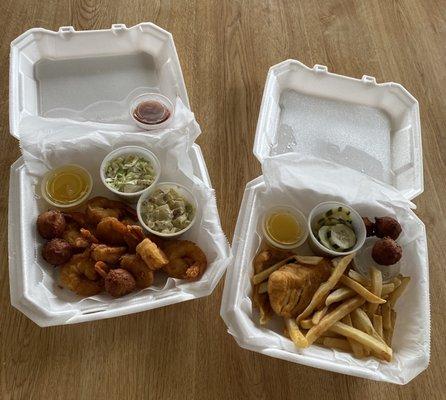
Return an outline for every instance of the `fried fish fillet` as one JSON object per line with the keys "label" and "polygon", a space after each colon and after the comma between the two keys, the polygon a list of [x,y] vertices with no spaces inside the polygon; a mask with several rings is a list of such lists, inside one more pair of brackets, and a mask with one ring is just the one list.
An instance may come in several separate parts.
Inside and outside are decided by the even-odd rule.
{"label": "fried fish fillet", "polygon": [[310,302],[315,292],[319,286],[329,278],[332,265],[329,259],[323,259],[318,265],[308,265],[293,263],[287,264],[271,274],[268,281],[268,292],[270,303],[276,314],[288,318],[294,318],[302,312]]}

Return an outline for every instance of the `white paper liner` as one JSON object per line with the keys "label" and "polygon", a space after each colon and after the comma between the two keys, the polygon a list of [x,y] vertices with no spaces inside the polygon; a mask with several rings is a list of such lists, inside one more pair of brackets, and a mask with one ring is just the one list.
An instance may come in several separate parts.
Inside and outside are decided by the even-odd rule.
{"label": "white paper liner", "polygon": [[[9,240],[20,240],[22,247],[24,296],[38,309],[50,317],[43,321],[36,315],[35,320],[42,326],[77,322],[87,313],[95,312],[94,319],[121,315],[209,295],[220,279],[231,259],[229,244],[221,228],[214,191],[194,175],[188,151],[200,131],[192,113],[178,99],[174,125],[162,131],[145,133],[134,133],[99,130],[92,124],[82,123],[76,124],[68,120],[55,120],[32,117],[25,118],[20,126],[21,136],[21,146],[26,166],[33,183],[31,187],[22,188],[21,209],[20,236]],[[134,292],[122,298],[114,299],[105,293],[87,298],[83,298],[58,286],[58,269],[48,265],[41,256],[41,248],[45,241],[37,234],[35,222],[38,214],[50,208],[40,194],[40,179],[49,169],[68,163],[75,163],[84,167],[91,173],[93,180],[93,190],[91,196],[103,195],[109,198],[115,197],[101,182],[99,174],[100,163],[108,152],[125,145],[136,145],[148,148],[158,156],[161,166],[161,176],[159,182],[172,181],[185,185],[196,195],[198,204],[197,219],[194,225],[182,238],[194,241],[202,248],[208,258],[208,268],[199,281],[191,282],[170,278],[162,272],[155,274],[155,283],[149,288]]]}
{"label": "white paper liner", "polygon": [[[260,177],[248,185],[233,240],[234,262],[227,274],[221,313],[228,326],[228,330],[242,347],[301,364],[376,380],[405,384],[428,367],[430,352],[430,316],[427,249],[425,227],[412,211],[413,204],[404,198],[398,191],[354,170],[323,160],[290,153],[265,159],[263,165],[264,185]],[[411,282],[396,306],[397,318],[392,347],[394,351],[393,362],[387,363],[371,358],[360,360],[346,353],[313,345],[304,350],[297,350],[291,341],[283,336],[283,323],[277,318],[266,327],[260,327],[258,313],[251,301],[252,260],[259,248],[261,237],[259,222],[265,210],[276,204],[292,204],[307,215],[317,203],[334,200],[349,204],[364,216],[393,216],[401,223],[403,230],[398,240],[403,248],[401,273],[411,277]],[[308,253],[308,249],[304,247],[302,253]]]}

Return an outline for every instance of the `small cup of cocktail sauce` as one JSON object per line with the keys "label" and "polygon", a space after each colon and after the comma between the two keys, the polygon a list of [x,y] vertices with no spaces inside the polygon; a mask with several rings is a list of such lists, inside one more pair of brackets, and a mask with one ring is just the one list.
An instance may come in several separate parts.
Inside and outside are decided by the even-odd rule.
{"label": "small cup of cocktail sauce", "polygon": [[153,130],[165,128],[172,120],[174,112],[174,108],[173,104],[166,96],[156,93],[146,93],[135,98],[132,102],[130,109],[131,117],[138,126],[146,130]]}

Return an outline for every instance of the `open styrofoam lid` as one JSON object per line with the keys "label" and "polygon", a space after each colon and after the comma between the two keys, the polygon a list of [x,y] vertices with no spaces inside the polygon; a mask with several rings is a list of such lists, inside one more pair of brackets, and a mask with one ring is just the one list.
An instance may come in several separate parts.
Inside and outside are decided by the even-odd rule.
{"label": "open styrofoam lid", "polygon": [[130,121],[129,105],[136,96],[146,92],[157,92],[163,94],[173,101],[178,97],[189,108],[188,98],[172,34],[151,23],[142,23],[129,28],[122,24],[114,24],[109,30],[75,31],[73,27],[62,27],[56,32],[40,28],[30,29],[11,42],[10,73],[10,133],[16,137],[20,137],[20,121],[27,117],[48,118],[65,118],[74,121],[107,125],[107,129],[113,129],[130,131],[139,129]]}
{"label": "open styrofoam lid", "polygon": [[270,68],[265,86],[254,143],[254,153],[261,163],[265,158],[285,153],[296,152],[336,162],[362,172],[380,181],[395,187],[408,199],[412,199],[423,192],[422,152],[419,110],[417,100],[399,84],[391,83],[376,84],[375,78],[368,76],[357,79],[330,73],[325,66],[319,65],[310,68],[295,60],[287,60]]}

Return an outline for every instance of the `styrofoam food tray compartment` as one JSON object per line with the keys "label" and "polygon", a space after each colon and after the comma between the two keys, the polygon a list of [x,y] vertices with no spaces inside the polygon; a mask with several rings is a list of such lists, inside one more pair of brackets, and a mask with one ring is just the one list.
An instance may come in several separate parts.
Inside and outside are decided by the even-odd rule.
{"label": "styrofoam food tray compartment", "polygon": [[[9,257],[10,291],[12,305],[23,313],[40,326],[46,326],[76,323],[108,318],[143,311],[211,294],[225,270],[220,271],[211,279],[207,280],[205,291],[199,296],[194,293],[188,293],[187,281],[181,291],[176,288],[155,292],[146,289],[128,301],[125,297],[109,303],[97,303],[97,306],[87,305],[74,295],[65,299],[62,294],[59,305],[56,309],[36,301],[36,291],[47,290],[41,283],[40,269],[35,267],[36,257],[35,252],[40,253],[40,245],[34,250],[36,238],[35,230],[30,228],[27,222],[30,215],[37,215],[42,206],[42,200],[35,196],[32,178],[29,174],[21,156],[11,167],[9,201]],[[209,188],[211,185],[201,150],[195,143],[190,149],[189,156],[192,162],[194,175],[204,182]],[[54,267],[44,263],[43,270],[50,274],[55,271]],[[56,293],[50,296],[58,297]]]}
{"label": "styrofoam food tray compartment", "polygon": [[[313,202],[309,200],[314,192],[309,188],[300,188],[299,181],[293,189],[293,198],[288,190],[279,190],[269,191],[262,176],[247,184],[235,230],[232,247],[234,257],[232,265],[227,270],[221,309],[221,315],[227,326],[228,331],[242,348],[300,364],[364,378],[401,384],[405,384],[428,367],[430,347],[430,317],[428,268],[426,235],[424,225],[409,208],[405,209],[396,206],[396,219],[404,220],[402,240],[408,240],[403,247],[408,254],[402,258],[402,274],[411,277],[411,282],[396,306],[397,318],[393,342],[394,358],[391,363],[381,362],[370,357],[364,360],[357,359],[349,354],[325,348],[314,344],[304,350],[296,349],[293,343],[283,335],[284,324],[280,318],[276,316],[265,326],[259,325],[259,314],[251,299],[252,293],[253,257],[258,253],[262,240],[261,221],[263,215],[271,205],[291,204],[300,209],[307,215],[316,203],[333,199],[333,193],[318,193]],[[375,215],[366,211],[370,206],[361,202],[350,204],[363,215]],[[392,205],[377,202],[377,208],[385,207],[388,211],[381,215],[391,215]],[[297,250],[298,254],[313,254],[306,244]]]}
{"label": "styrofoam food tray compartment", "polygon": [[423,183],[421,133],[418,102],[404,87],[396,83],[385,83],[377,84],[375,78],[364,75],[360,80],[327,72],[327,67],[317,64],[312,69],[295,60],[287,60],[270,68],[267,78],[260,110],[254,145],[254,153],[261,163],[265,157],[291,152],[297,152],[333,161],[357,170],[395,187],[411,200],[423,192]]}
{"label": "styrofoam food tray compartment", "polygon": [[129,111],[130,102],[137,96],[147,92],[158,92],[164,94],[174,103],[177,95],[188,108],[189,102],[178,57],[172,37],[170,33],[151,23],[142,23],[129,28],[122,24],[114,24],[109,30],[75,31],[73,27],[62,27],[56,32],[40,28],[30,29],[18,37],[11,43],[10,63],[10,130],[15,137],[19,137],[19,123],[24,117],[33,116],[44,118],[65,118],[82,122],[86,121],[115,126],[121,130],[117,125],[126,125],[126,129],[140,130],[132,121]]}

